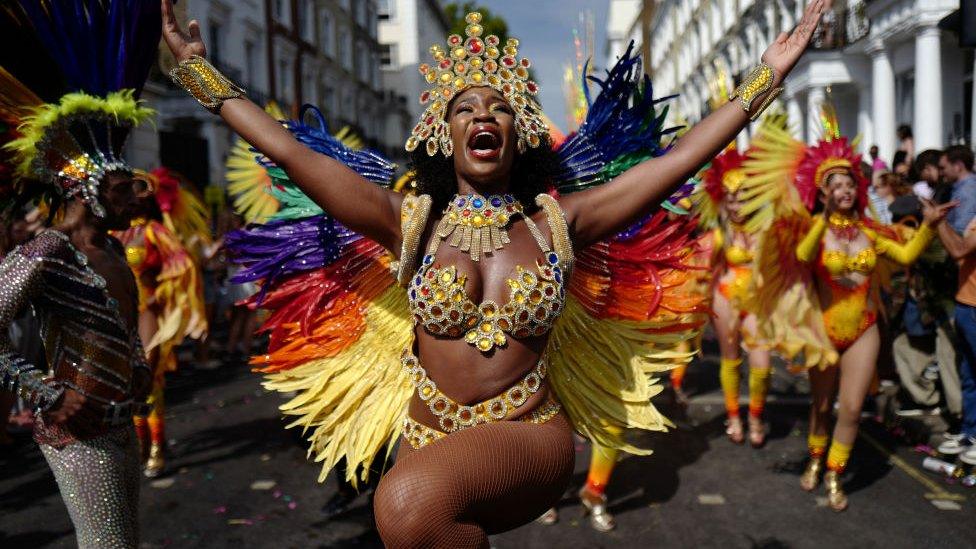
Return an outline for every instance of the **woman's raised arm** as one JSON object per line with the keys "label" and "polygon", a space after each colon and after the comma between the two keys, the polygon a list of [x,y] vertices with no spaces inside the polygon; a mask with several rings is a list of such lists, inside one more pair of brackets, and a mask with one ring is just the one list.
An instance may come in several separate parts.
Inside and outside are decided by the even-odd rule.
{"label": "woman's raised arm", "polygon": [[[299,142],[277,121],[245,97],[226,99],[219,108],[219,114],[229,126],[255,148],[279,165],[305,194],[345,226],[376,241],[391,251],[398,252],[400,236],[400,207],[402,195],[382,188],[369,182],[340,162],[310,149]],[[200,35],[199,25],[195,20],[190,22],[186,33],[174,16],[171,0],[162,0],[162,12],[163,38],[179,63],[194,56],[205,57],[206,49]]]}
{"label": "woman's raised arm", "polygon": [[[702,166],[721,151],[749,121],[750,113],[745,110],[739,100],[733,100],[704,119],[683,136],[673,150],[663,156],[645,161],[630,169],[607,184],[563,197],[561,203],[571,226],[576,246],[583,247],[611,236],[648,213],[672,193]],[[773,70],[773,80],[764,93],[752,98],[750,108],[754,113],[767,99],[769,94],[776,89],[798,60],[810,41],[823,12],[829,8],[831,0],[811,0],[801,21],[791,34],[781,33],[762,56],[762,61]]]}

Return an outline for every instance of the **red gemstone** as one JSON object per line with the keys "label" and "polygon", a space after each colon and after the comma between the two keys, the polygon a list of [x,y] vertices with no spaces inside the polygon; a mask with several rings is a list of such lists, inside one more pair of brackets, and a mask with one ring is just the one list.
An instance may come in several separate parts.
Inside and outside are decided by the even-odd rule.
{"label": "red gemstone", "polygon": [[434,122],[434,117],[432,116],[428,116],[425,120],[425,124],[428,125],[428,126],[433,124]]}
{"label": "red gemstone", "polygon": [[479,54],[483,50],[482,46],[480,42],[472,42],[469,47],[470,51],[475,54]]}
{"label": "red gemstone", "polygon": [[469,216],[471,212],[471,210],[469,209],[464,209],[462,213],[463,216]]}
{"label": "red gemstone", "polygon": [[428,288],[424,287],[425,288],[421,288],[421,293],[426,296],[427,295],[431,292],[430,291]]}
{"label": "red gemstone", "polygon": [[530,92],[535,93],[538,91],[538,87],[536,83],[534,82],[530,82],[527,84],[527,88]]}
{"label": "red gemstone", "polygon": [[502,63],[507,67],[512,67],[516,64],[514,58],[510,57],[505,57],[502,59]]}
{"label": "red gemstone", "polygon": [[521,65],[526,68],[527,68],[530,66],[530,62],[527,58],[523,58],[521,61]]}
{"label": "red gemstone", "polygon": [[491,217],[492,213],[492,211],[490,210],[486,210],[484,213],[485,217]]}
{"label": "red gemstone", "polygon": [[452,61],[448,59],[447,59],[440,61],[440,68],[442,69],[446,69],[450,67],[452,63]]}
{"label": "red gemstone", "polygon": [[430,98],[430,94],[429,90],[425,91],[421,94],[420,100],[423,104],[424,103],[428,102]]}

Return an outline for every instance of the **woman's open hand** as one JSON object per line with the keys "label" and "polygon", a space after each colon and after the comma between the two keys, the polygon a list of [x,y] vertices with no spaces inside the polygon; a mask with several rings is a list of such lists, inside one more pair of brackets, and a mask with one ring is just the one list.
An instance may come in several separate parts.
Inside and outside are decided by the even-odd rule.
{"label": "woman's open hand", "polygon": [[832,0],[812,0],[807,6],[799,23],[791,33],[781,32],[774,41],[766,50],[761,59],[774,69],[778,81],[782,81],[791,70],[807,47],[811,40],[814,32],[821,19],[823,13],[830,9]]}
{"label": "woman's open hand", "polygon": [[201,37],[199,22],[191,20],[188,25],[188,32],[184,32],[174,14],[172,0],[161,0],[162,18],[162,34],[166,43],[178,62],[182,61],[194,55],[206,57],[206,47]]}

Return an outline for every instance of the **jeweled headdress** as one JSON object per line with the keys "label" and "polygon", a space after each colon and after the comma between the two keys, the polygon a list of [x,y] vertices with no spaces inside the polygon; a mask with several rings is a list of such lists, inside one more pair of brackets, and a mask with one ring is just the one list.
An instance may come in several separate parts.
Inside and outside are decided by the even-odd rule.
{"label": "jeweled headdress", "polygon": [[0,41],[0,66],[46,103],[33,107],[30,114],[23,117],[18,128],[19,137],[4,146],[14,155],[15,177],[46,183],[48,197],[80,197],[97,216],[106,214],[97,200],[98,185],[107,174],[113,172],[132,173],[121,156],[125,141],[132,128],[152,115],[153,111],[140,105],[137,99],[151,66],[157,57],[161,24],[160,3],[134,0],[43,0],[5,3],[0,13],[0,24],[5,29]]}
{"label": "jeweled headdress", "polygon": [[706,169],[701,172],[700,181],[693,192],[692,199],[693,210],[699,218],[699,222],[702,226],[710,228],[717,226],[719,219],[719,213],[722,202],[727,194],[737,192],[745,180],[745,172],[742,167],[746,156],[739,153],[734,147],[730,147],[714,159]]}
{"label": "jeweled headdress", "polygon": [[432,88],[421,93],[420,103],[428,105],[406,143],[406,150],[412,152],[423,144],[431,157],[440,152],[449,157],[454,153],[450,130],[446,117],[447,107],[453,98],[468,88],[481,86],[489,87],[501,93],[514,110],[518,151],[523,152],[529,147],[535,148],[544,142],[549,130],[535,97],[539,89],[537,84],[529,78],[530,61],[526,58],[517,58],[519,41],[510,37],[502,47],[498,36],[492,35],[483,38],[482,14],[475,12],[466,15],[466,39],[456,34],[447,38],[447,50],[439,45],[431,46],[430,51],[435,64],[423,64],[418,68]]}
{"label": "jeweled headdress", "polygon": [[841,137],[835,109],[828,102],[821,106],[820,120],[824,136],[817,144],[807,148],[797,169],[796,178],[796,187],[805,206],[809,209],[813,208],[818,198],[821,189],[825,188],[830,176],[837,173],[848,175],[854,179],[858,190],[857,195],[860,207],[868,207],[867,190],[869,183],[861,170],[861,155],[856,153],[853,146],[846,137]]}

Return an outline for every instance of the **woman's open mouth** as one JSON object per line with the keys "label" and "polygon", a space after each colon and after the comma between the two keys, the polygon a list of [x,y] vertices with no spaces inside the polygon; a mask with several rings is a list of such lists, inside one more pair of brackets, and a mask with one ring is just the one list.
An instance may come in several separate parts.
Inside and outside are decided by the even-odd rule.
{"label": "woman's open mouth", "polygon": [[472,156],[478,159],[485,160],[495,159],[500,155],[502,141],[500,133],[496,127],[486,125],[482,125],[473,129],[467,144],[469,150]]}

